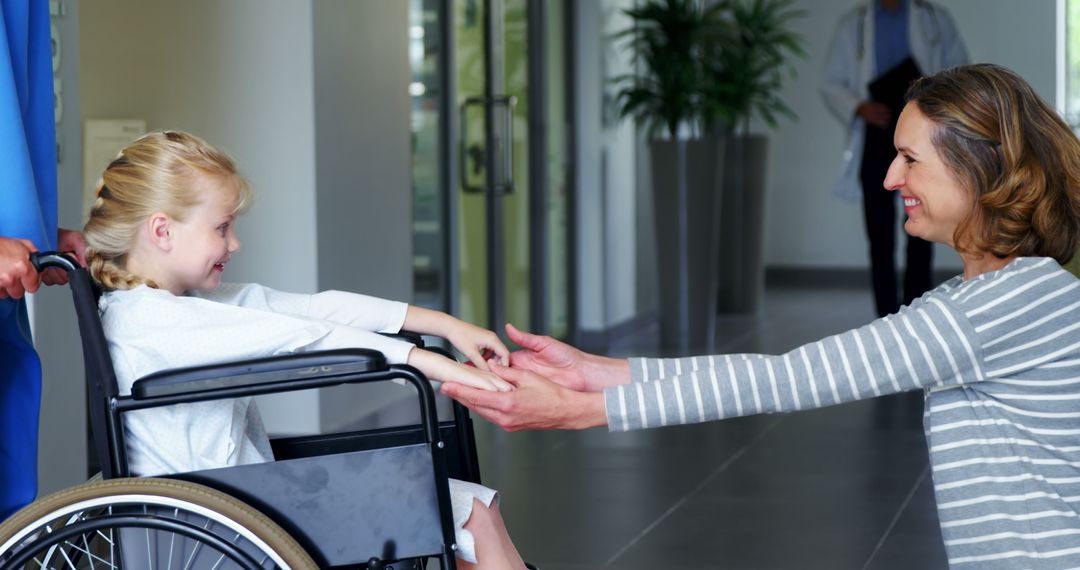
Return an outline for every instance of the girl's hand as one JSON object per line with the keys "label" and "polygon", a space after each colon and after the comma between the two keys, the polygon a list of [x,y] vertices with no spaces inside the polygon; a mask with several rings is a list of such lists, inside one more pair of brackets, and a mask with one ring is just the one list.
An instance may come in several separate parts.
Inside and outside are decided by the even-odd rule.
{"label": "girl's hand", "polygon": [[467,366],[426,350],[415,348],[409,352],[408,363],[418,369],[431,379],[447,383],[456,383],[475,388],[488,391],[508,391],[514,389],[510,384],[490,372]]}
{"label": "girl's hand", "polygon": [[498,362],[504,366],[509,365],[509,351],[505,345],[494,332],[454,318],[453,323],[445,333],[447,340],[475,366],[484,371],[490,370],[487,363],[487,358],[497,358]]}

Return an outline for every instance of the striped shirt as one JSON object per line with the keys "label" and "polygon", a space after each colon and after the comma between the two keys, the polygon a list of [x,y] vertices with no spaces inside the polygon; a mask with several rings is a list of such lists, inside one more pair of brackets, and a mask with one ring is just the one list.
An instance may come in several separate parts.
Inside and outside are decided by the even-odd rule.
{"label": "striped shirt", "polygon": [[758,413],[794,411],[917,389],[928,393],[924,420],[940,520],[950,568],[1080,568],[1080,318],[1080,282],[1050,258],[1019,258],[1004,268],[966,281],[957,276],[891,316],[777,356],[748,354],[669,359],[631,359],[632,382],[604,390],[609,429],[618,431],[706,421]]}

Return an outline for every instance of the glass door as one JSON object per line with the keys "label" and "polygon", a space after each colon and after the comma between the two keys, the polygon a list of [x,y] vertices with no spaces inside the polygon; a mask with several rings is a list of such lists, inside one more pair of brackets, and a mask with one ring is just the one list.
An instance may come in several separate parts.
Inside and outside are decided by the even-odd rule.
{"label": "glass door", "polygon": [[[570,166],[567,131],[566,30],[563,2],[532,0],[456,0],[450,3],[413,0],[414,12],[421,7],[422,38],[413,59],[414,75],[414,113],[415,258],[417,299],[502,333],[502,323],[565,337],[572,328],[570,277],[571,260],[568,235]],[[416,97],[427,98],[426,104],[417,104]]]}

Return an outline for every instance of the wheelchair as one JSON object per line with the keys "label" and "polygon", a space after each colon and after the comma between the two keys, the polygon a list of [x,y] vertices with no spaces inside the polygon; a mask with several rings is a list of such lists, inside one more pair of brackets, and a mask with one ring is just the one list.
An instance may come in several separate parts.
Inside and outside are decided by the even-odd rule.
{"label": "wheelchair", "polygon": [[[315,569],[336,568],[383,570],[419,569],[436,559],[441,569],[457,569],[448,477],[480,483],[471,421],[465,408],[455,402],[453,419],[439,422],[432,387],[420,371],[406,365],[388,365],[382,353],[362,349],[330,350],[163,371],[137,380],[130,395],[120,396],[97,309],[99,291],[87,272],[62,253],[34,254],[32,261],[39,270],[54,267],[67,271],[77,315],[86,372],[92,443],[101,466],[101,479],[55,493],[31,504],[0,525],[0,570],[39,568]],[[416,425],[337,434],[285,438],[272,441],[274,462],[175,474],[156,478],[131,478],[126,462],[122,415],[129,411],[186,403],[389,380],[405,381],[416,389],[421,421]],[[423,348],[421,336],[405,334],[407,338]]]}

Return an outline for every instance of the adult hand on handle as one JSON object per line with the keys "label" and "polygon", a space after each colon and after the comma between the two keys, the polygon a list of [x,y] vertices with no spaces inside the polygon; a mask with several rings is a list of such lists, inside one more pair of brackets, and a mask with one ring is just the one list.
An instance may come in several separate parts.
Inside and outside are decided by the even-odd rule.
{"label": "adult hand on handle", "polygon": [[40,282],[40,276],[30,261],[30,254],[37,251],[36,247],[28,240],[0,237],[0,298],[21,298],[27,293],[32,293],[38,290]]}
{"label": "adult hand on handle", "polygon": [[[73,255],[80,266],[86,267],[85,252],[86,245],[83,235],[77,231],[60,228],[58,231],[57,250],[66,253]],[[61,285],[68,283],[68,276],[67,272],[59,268],[49,268],[41,274],[41,280],[47,285]]]}
{"label": "adult hand on handle", "polygon": [[607,424],[603,393],[576,392],[529,370],[504,367],[493,361],[489,361],[490,370],[514,386],[514,390],[506,392],[493,392],[475,389],[461,384],[443,383],[441,392],[460,402],[482,417],[508,431],[544,429],[582,429]]}

